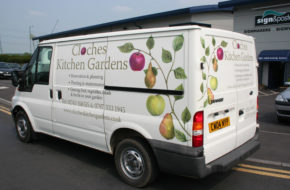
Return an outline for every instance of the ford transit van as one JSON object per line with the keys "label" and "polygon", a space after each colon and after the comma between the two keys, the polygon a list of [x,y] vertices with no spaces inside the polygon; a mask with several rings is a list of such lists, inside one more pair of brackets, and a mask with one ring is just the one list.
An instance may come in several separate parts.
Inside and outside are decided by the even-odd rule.
{"label": "ford transit van", "polygon": [[257,65],[254,38],[245,35],[228,31],[194,26],[181,26],[175,27],[147,29],[85,35],[41,41],[25,71],[13,73],[12,81],[17,88],[12,101],[12,114],[19,139],[26,143],[32,141],[38,132],[90,147],[113,155],[118,173],[125,182],[136,187],[143,187],[155,179],[159,170],[179,175],[202,178],[212,173],[227,170],[258,149],[260,144],[258,139],[257,108]]}

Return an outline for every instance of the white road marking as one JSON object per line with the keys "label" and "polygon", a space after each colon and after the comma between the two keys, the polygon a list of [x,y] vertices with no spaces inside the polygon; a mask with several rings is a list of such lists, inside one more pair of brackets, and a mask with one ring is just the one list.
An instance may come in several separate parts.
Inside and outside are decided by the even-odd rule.
{"label": "white road marking", "polygon": [[246,161],[248,161],[258,163],[270,165],[279,166],[286,167],[290,167],[290,163],[286,163],[277,161],[273,161],[260,159],[254,158],[247,158]]}
{"label": "white road marking", "polygon": [[273,134],[280,135],[285,135],[290,136],[290,133],[284,133],[274,132],[270,131],[260,130],[260,132]]}
{"label": "white road marking", "polygon": [[260,97],[265,96],[269,96],[279,94],[279,92],[277,92],[267,93],[269,94],[259,91],[259,95]]}
{"label": "white road marking", "polygon": [[261,91],[258,92],[261,93],[263,95],[267,95],[267,94]]}
{"label": "white road marking", "polygon": [[11,104],[11,101],[10,101],[0,98],[0,103],[1,101],[5,103]]}

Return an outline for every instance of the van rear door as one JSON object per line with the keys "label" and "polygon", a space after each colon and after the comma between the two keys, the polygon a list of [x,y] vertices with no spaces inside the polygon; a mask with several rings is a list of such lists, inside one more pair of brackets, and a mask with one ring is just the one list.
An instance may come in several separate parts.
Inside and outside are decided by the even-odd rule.
{"label": "van rear door", "polygon": [[201,42],[204,55],[201,59],[206,62],[202,76],[203,80],[204,96],[201,103],[204,108],[204,151],[206,164],[230,152],[254,136],[256,125],[256,108],[257,88],[256,83],[257,77],[255,71],[256,64],[255,59],[255,48],[253,39],[239,34],[217,30],[209,30],[202,38]]}
{"label": "van rear door", "polygon": [[234,84],[235,78],[234,65],[232,62],[225,59],[225,53],[231,50],[232,39],[223,37],[225,35],[220,30],[214,31],[209,29],[209,32],[201,36],[201,47],[202,51],[201,60],[203,63],[202,77],[201,91],[203,91],[201,98],[198,100],[203,108],[204,112],[204,154],[206,163],[208,163],[235,149],[236,145],[237,133],[236,134],[237,126],[236,116],[237,110],[237,94],[236,87]]}
{"label": "van rear door", "polygon": [[236,69],[237,93],[238,102],[237,129],[237,146],[240,146],[254,136],[256,129],[256,125],[257,97],[258,93],[257,86],[257,74],[255,54],[255,49],[254,42],[252,39],[244,40],[234,40],[233,46],[239,54],[244,55],[240,59],[236,60],[235,65]]}

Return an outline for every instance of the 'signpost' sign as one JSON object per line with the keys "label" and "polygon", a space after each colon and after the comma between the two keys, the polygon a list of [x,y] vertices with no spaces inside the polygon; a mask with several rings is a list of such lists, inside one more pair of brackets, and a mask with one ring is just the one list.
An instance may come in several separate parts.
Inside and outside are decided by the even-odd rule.
{"label": "'signpost' sign", "polygon": [[266,25],[281,24],[290,23],[290,12],[279,12],[271,10],[268,10],[264,12],[262,16],[256,16],[255,19],[255,26],[262,26]]}

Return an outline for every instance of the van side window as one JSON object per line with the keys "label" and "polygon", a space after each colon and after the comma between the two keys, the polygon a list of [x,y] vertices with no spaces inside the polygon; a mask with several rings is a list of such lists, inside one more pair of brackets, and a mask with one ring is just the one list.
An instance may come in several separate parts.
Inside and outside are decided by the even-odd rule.
{"label": "van side window", "polygon": [[36,79],[36,83],[41,84],[48,84],[49,82],[50,62],[51,63],[52,48],[50,47],[41,47],[39,51],[37,63]]}
{"label": "van side window", "polygon": [[36,49],[25,71],[23,84],[23,90],[26,91],[31,92],[33,88],[34,84],[39,84],[48,85],[49,83],[49,77],[50,67],[52,52],[52,47],[38,47],[40,48]]}
{"label": "van side window", "polygon": [[36,65],[36,62],[38,53],[38,49],[36,49],[32,56],[32,57],[25,71],[24,75],[24,79],[23,84],[24,84],[23,89],[25,91],[31,91],[33,86],[35,82]]}

